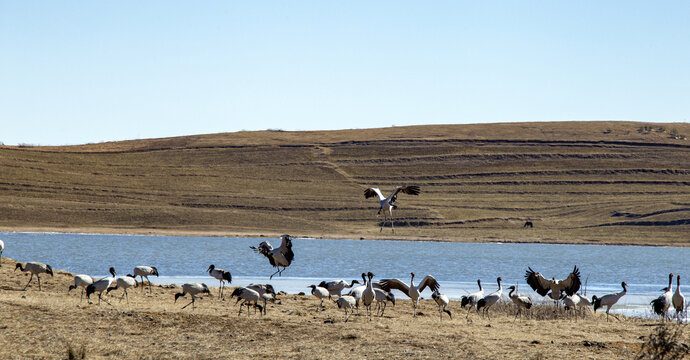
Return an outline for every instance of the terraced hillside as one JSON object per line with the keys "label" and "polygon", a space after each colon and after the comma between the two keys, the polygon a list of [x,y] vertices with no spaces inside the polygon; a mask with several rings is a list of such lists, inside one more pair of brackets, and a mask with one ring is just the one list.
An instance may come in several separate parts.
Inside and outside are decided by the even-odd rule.
{"label": "terraced hillside", "polygon": [[[359,238],[427,239],[461,241],[522,241],[690,245],[690,143],[681,137],[690,133],[690,124],[648,124],[625,122],[566,122],[396,127],[381,129],[314,132],[273,131],[245,132],[57,147],[0,146],[0,226],[4,230],[24,230],[227,235],[273,235],[283,233],[296,235]],[[417,184],[423,189],[420,196],[399,195],[395,235],[387,228],[380,232],[376,201],[364,199],[363,189],[376,185],[386,192],[400,184]],[[529,219],[535,228],[522,228]]]}

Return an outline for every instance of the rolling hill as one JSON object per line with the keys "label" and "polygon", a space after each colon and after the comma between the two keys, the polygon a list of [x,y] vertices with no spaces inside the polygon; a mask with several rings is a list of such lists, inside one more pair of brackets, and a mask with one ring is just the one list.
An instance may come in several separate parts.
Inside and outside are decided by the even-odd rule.
{"label": "rolling hill", "polygon": [[[690,246],[690,143],[683,138],[690,133],[690,124],[652,124],[628,122],[558,122],[420,126],[357,130],[291,132],[278,130],[228,133],[55,147],[37,146],[0,146],[0,229],[7,231],[58,231],[270,236],[287,233],[297,236],[380,239],[670,245]],[[380,232],[376,201],[363,198],[364,188],[377,185],[385,193],[402,184],[421,186],[420,196],[399,195],[395,235],[387,227]],[[535,228],[522,228],[529,219]]]}

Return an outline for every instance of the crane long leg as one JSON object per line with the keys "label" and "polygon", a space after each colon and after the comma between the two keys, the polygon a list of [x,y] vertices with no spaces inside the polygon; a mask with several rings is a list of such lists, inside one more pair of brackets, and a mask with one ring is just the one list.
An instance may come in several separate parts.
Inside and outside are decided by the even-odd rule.
{"label": "crane long leg", "polygon": [[39,291],[42,291],[41,287],[40,276],[39,274],[35,275],[37,276],[39,287]]}
{"label": "crane long leg", "polygon": [[113,306],[108,300],[103,298],[103,300],[102,297],[102,293],[103,292],[99,293],[99,306],[100,304],[101,299],[106,302],[109,305]]}
{"label": "crane long leg", "polygon": [[186,305],[181,308],[182,309],[184,309],[190,305],[192,305],[194,310],[195,306],[194,305],[195,299],[193,295],[192,297],[192,301]]}
{"label": "crane long leg", "polygon": [[269,280],[272,279],[273,276],[277,274],[280,274],[281,270],[280,272],[280,267],[278,266],[277,265],[278,271],[274,272],[271,276],[270,274]]}
{"label": "crane long leg", "polygon": [[32,281],[33,277],[33,273],[31,273],[30,279],[29,281],[25,286],[23,290],[27,290],[26,289],[31,281]]}

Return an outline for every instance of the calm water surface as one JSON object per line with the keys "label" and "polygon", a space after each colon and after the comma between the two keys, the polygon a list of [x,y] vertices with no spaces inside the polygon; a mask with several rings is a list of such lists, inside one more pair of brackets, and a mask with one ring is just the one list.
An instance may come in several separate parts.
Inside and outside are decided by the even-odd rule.
{"label": "calm water surface", "polygon": [[[476,289],[476,280],[480,277],[487,292],[496,290],[496,277],[501,276],[506,287],[517,283],[521,292],[528,293],[534,300],[542,298],[529,290],[523,278],[527,265],[548,277],[564,278],[576,263],[580,269],[583,281],[587,280],[587,296],[620,291],[620,281],[629,283],[628,294],[613,308],[620,312],[641,315],[649,314],[649,301],[660,294],[659,289],[666,286],[668,272],[680,273],[682,279],[690,279],[690,248],[626,246],[476,243],[459,243],[306,239],[297,238],[293,240],[294,262],[280,277],[270,281],[277,289],[292,293],[307,291],[306,286],[326,279],[359,279],[359,273],[370,271],[376,275],[375,279],[396,277],[408,283],[410,270],[420,278],[431,273],[441,284],[441,290],[454,300]],[[6,249],[3,255],[21,261],[38,261],[50,264],[54,269],[90,274],[96,277],[105,276],[110,265],[121,274],[130,273],[135,265],[152,265],[158,267],[161,277],[152,279],[154,283],[183,283],[189,281],[205,282],[210,286],[217,286],[217,281],[204,272],[211,263],[233,274],[233,285],[245,285],[251,282],[268,282],[268,276],[274,271],[266,259],[248,248],[266,239],[276,248],[281,239],[105,235],[38,233],[0,233],[0,238],[5,241]],[[690,294],[690,287],[682,284],[681,289],[685,294]]]}

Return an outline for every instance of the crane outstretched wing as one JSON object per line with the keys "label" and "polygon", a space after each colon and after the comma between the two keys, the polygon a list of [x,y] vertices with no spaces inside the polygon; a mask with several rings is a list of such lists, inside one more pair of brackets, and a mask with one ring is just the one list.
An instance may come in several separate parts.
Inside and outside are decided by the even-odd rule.
{"label": "crane outstretched wing", "polygon": [[527,271],[526,270],[525,278],[528,285],[541,296],[546,296],[551,288],[552,281],[543,277],[541,274],[536,272],[529,267]]}
{"label": "crane outstretched wing", "polygon": [[411,185],[409,186],[397,186],[394,192],[394,196],[395,195],[399,192],[404,192],[402,193],[413,195],[419,195],[420,193],[420,187],[415,185]]}
{"label": "crane outstretched wing", "polygon": [[281,247],[279,248],[281,253],[285,256],[286,260],[290,263],[292,262],[294,258],[294,254],[292,250],[292,244],[291,237],[288,235],[284,235],[283,234],[282,239]]}
{"label": "crane outstretched wing", "polygon": [[572,296],[574,294],[579,290],[581,285],[580,274],[579,269],[575,265],[573,272],[569,275],[567,279],[561,281],[560,286],[562,291],[565,291],[568,296]]}
{"label": "crane outstretched wing", "polygon": [[365,198],[369,198],[378,196],[379,200],[384,200],[385,198],[381,192],[379,188],[369,188],[364,191]]}
{"label": "crane outstretched wing", "polygon": [[385,290],[385,291],[389,292],[393,289],[401,290],[404,294],[409,296],[409,286],[400,280],[398,279],[384,279],[377,282],[381,285],[381,289]]}
{"label": "crane outstretched wing", "polygon": [[438,291],[440,286],[439,285],[435,278],[431,275],[427,275],[422,281],[419,286],[419,293],[423,292],[426,287],[429,287],[432,292],[434,291]]}

